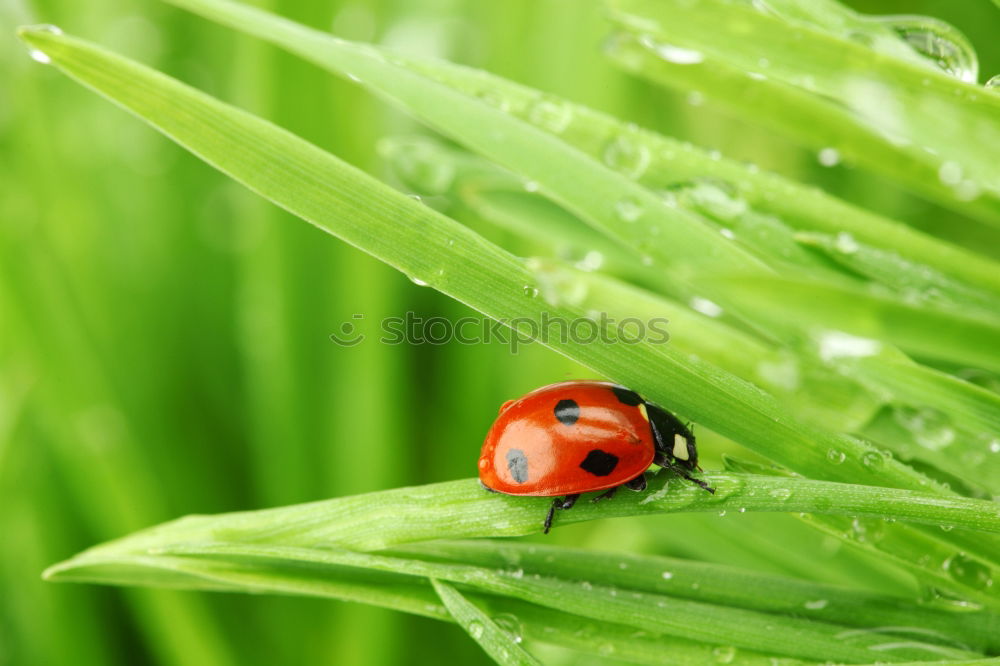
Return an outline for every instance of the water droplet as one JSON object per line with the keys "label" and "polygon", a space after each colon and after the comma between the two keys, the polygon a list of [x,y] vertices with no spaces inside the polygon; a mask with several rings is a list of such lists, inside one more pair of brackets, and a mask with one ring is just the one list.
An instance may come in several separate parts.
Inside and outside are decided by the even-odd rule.
{"label": "water droplet", "polygon": [[628,563],[624,562],[619,562],[618,566],[619,569],[624,570],[628,568]]}
{"label": "water droplet", "polygon": [[943,184],[951,186],[957,186],[963,181],[963,172],[961,167],[958,163],[951,161],[945,161],[940,167],[938,173],[939,178]]}
{"label": "water droplet", "polygon": [[528,112],[528,118],[530,122],[549,131],[557,134],[566,130],[573,118],[573,107],[568,103],[553,97],[543,96],[536,101],[530,108]]}
{"label": "water droplet", "polygon": [[633,179],[640,177],[646,170],[650,161],[650,154],[647,146],[642,143],[639,136],[630,136],[626,134],[622,134],[607,141],[603,151],[604,162],[613,169]]}
{"label": "water droplet", "polygon": [[639,42],[645,47],[655,52],[658,57],[674,64],[684,65],[697,64],[703,62],[704,57],[701,52],[696,50],[663,43],[657,41],[647,34],[639,38]]}
{"label": "water droplet", "polygon": [[469,624],[467,629],[469,634],[477,641],[482,638],[484,631],[484,626],[481,622],[477,620],[472,620]]}
{"label": "water droplet", "polygon": [[510,110],[510,104],[509,100],[497,91],[491,90],[482,90],[477,95],[478,98],[490,106],[495,108],[501,111],[506,112]]}
{"label": "water droplet", "polygon": [[[692,106],[701,106],[704,102],[704,94],[699,91],[692,91],[688,93],[686,99],[687,103]],[[997,76],[1000,78],[1000,75]]]}
{"label": "water droplet", "polygon": [[954,580],[975,589],[984,589],[992,585],[991,571],[987,566],[971,558],[964,553],[957,553],[944,562],[943,567]]}
{"label": "water droplet", "polygon": [[428,286],[428,283],[414,276],[409,276],[410,281],[414,284],[418,286],[424,287]]}
{"label": "water droplet", "polygon": [[527,261],[528,268],[534,272],[537,280],[537,291],[548,304],[555,306],[567,304],[573,306],[579,306],[586,298],[589,291],[588,283],[580,278],[579,274],[566,268],[562,265],[540,258],[532,258]]}
{"label": "water droplet", "polygon": [[785,501],[789,499],[792,495],[792,491],[787,488],[776,488],[769,491],[769,495],[773,498],[777,499],[781,501]]}
{"label": "water droplet", "polygon": [[830,448],[827,453],[827,460],[833,464],[838,465],[844,462],[846,458],[845,453],[836,449]]}
{"label": "water droplet", "polygon": [[728,664],[733,662],[736,656],[737,652],[736,648],[731,646],[720,646],[713,649],[713,653],[716,663]]}
{"label": "water droplet", "polygon": [[690,307],[696,311],[710,317],[716,318],[722,315],[724,311],[722,307],[710,300],[700,297],[692,297],[689,303]]}
{"label": "water droplet", "polygon": [[585,271],[590,272],[598,270],[604,264],[605,258],[601,252],[594,250],[589,250],[580,261],[576,262],[575,266],[579,269]]}
{"label": "water droplet", "polygon": [[770,385],[789,391],[793,391],[799,388],[801,380],[801,371],[798,358],[791,354],[783,354],[777,357],[765,358],[758,362],[756,370],[759,377]]}
{"label": "water droplet", "polygon": [[840,163],[841,157],[839,151],[836,149],[831,147],[827,147],[820,150],[817,157],[820,164],[826,167],[833,167]]}
{"label": "water droplet", "polygon": [[508,613],[502,613],[492,618],[495,623],[504,631],[509,634],[512,640],[516,643],[521,643],[523,635],[523,627],[520,621],[515,615]]}
{"label": "water droplet", "polygon": [[730,240],[737,238],[733,230],[724,227],[719,229],[719,233],[724,237]]}
{"label": "water droplet", "polygon": [[986,89],[1000,90],[1000,74],[999,74],[992,77],[984,84]]}
{"label": "water droplet", "polygon": [[582,589],[587,590],[585,591],[590,591],[593,589],[593,585],[590,582],[586,581],[582,581],[580,584]]}
{"label": "water droplet", "polygon": [[664,580],[668,580],[672,579],[674,574],[672,572],[668,571],[662,571],[661,576]]}
{"label": "water droplet", "polygon": [[45,64],[51,64],[51,58],[47,54],[40,50],[35,49],[31,49],[29,52],[29,56],[34,60],[40,63]]}
{"label": "water droplet", "polygon": [[856,358],[877,355],[883,347],[879,341],[855,336],[837,331],[828,331],[821,335],[819,342],[819,354],[822,360],[829,362],[844,358]]}
{"label": "water droplet", "polygon": [[936,451],[946,448],[954,442],[956,434],[951,424],[950,418],[944,412],[928,407],[915,408],[911,407],[896,407],[893,411],[894,420],[901,426],[912,433],[916,442],[929,450]]}
{"label": "water droplet", "polygon": [[996,439],[992,439],[992,440],[989,444],[989,448],[990,452],[995,453],[1000,453],[1000,440]]}
{"label": "water droplet", "polygon": [[[738,189],[732,183],[715,179],[699,179],[691,181],[685,181],[676,183],[670,187],[679,202],[717,220],[727,222],[743,216],[749,209],[748,203],[738,195]],[[709,154],[712,159],[721,159],[721,153],[713,151]]]}
{"label": "water droplet", "polygon": [[888,24],[914,51],[934,64],[944,72],[967,83],[974,83],[978,77],[978,63],[975,52],[965,36],[957,29],[944,21],[924,16],[886,16],[882,17],[871,17],[870,20]]}
{"label": "water droplet", "polygon": [[524,182],[523,186],[525,190],[530,193],[534,193],[539,191],[539,185],[536,181],[530,180]]}
{"label": "water droplet", "polygon": [[643,212],[642,204],[636,198],[630,197],[625,197],[616,202],[614,206],[614,212],[618,219],[625,222],[630,223],[634,222],[640,218]]}
{"label": "water droplet", "polygon": [[839,232],[836,237],[835,244],[835,248],[840,252],[847,254],[852,254],[857,252],[861,247],[850,233],[843,232]]}
{"label": "water droplet", "polygon": [[817,600],[807,601],[803,604],[805,608],[811,610],[820,610],[828,606],[829,602],[825,599],[819,599]]}
{"label": "water droplet", "polygon": [[718,515],[721,517],[724,517],[727,513],[727,511],[725,510],[721,510]]}
{"label": "water droplet", "polygon": [[739,513],[744,513],[747,511],[746,507],[741,507],[738,509]]}
{"label": "water droplet", "polygon": [[885,453],[875,450],[865,452],[862,456],[862,464],[866,467],[873,470],[878,470],[884,465],[886,458]]}
{"label": "water droplet", "polygon": [[524,570],[519,568],[509,572],[510,576],[516,579],[521,579],[524,575]]}
{"label": "water droplet", "polygon": [[523,288],[524,295],[530,298],[534,298],[538,296],[539,292],[538,288],[531,285],[525,285]]}

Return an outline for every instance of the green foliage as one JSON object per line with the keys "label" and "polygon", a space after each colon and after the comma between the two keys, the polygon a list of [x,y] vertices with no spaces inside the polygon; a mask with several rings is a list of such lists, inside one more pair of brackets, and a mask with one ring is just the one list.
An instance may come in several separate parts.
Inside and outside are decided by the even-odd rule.
{"label": "green foliage", "polygon": [[[469,538],[535,535],[550,500],[486,494],[471,480],[406,487],[266,510],[183,518],[97,546],[47,570],[47,578],[145,587],[275,593],[354,601],[460,624],[497,663],[533,663],[550,645],[636,663],[743,663],[975,661],[998,654],[1000,527],[1000,403],[997,393],[1000,274],[995,260],[819,190],[476,69],[336,37],[230,0],[170,0],[174,4],[283,48],[366,87],[466,150],[422,138],[383,140],[381,151],[405,186],[429,197],[423,204],[293,133],[137,62],[45,26],[20,31],[33,52],[272,203],[489,318],[521,322],[512,334],[523,336],[546,317],[590,321],[604,341],[542,340],[555,351],[698,422],[702,450],[731,449],[775,465],[728,457],[729,472],[705,472],[715,496],[660,471],[647,492],[558,513],[557,527],[609,517],[646,516],[633,533],[641,539],[675,538],[672,558]],[[1000,98],[974,87],[974,55],[960,33],[936,21],[867,18],[835,3],[769,2],[767,10],[734,0],[612,0],[610,15],[620,31],[610,46],[613,58],[642,77],[702,95],[821,153],[821,161],[846,160],[958,213],[995,225],[998,217],[996,161],[984,146],[995,145]],[[386,358],[364,355],[340,383],[375,391],[364,413],[346,409],[317,430],[303,425],[321,405],[309,388],[309,363],[284,364],[297,354],[278,326],[269,338],[285,355],[252,359],[257,470],[275,503],[292,503],[288,489],[309,476],[309,448],[298,445],[290,462],[272,452],[285,435],[302,442],[309,432],[340,433],[343,444],[331,466],[341,466],[359,446],[381,447],[364,464],[377,469],[408,458],[407,429],[383,426],[394,373],[363,382]],[[116,536],[164,518],[164,509],[141,501],[156,464],[96,453],[71,464],[90,513]],[[150,638],[163,661],[214,663],[243,660],[218,638],[223,633],[187,595],[142,600],[148,634],[178,615],[181,643]],[[761,514],[768,528],[701,562],[726,523],[667,538],[647,528],[681,513]],[[626,343],[596,313],[614,319],[668,317],[671,344]],[[272,304],[249,311],[307,319],[276,286],[254,279],[248,297]],[[485,360],[445,384],[460,394],[480,382]],[[313,250],[297,240],[264,258],[293,263]],[[305,271],[283,287],[309,291],[323,282]],[[74,301],[59,280],[46,294],[57,307]],[[415,422],[435,424],[451,412],[422,410]],[[115,364],[104,350],[82,378]],[[386,298],[383,277],[361,298]],[[57,400],[41,423],[59,429]],[[830,544],[850,550],[835,559],[819,555]],[[379,649],[369,641],[356,646],[374,662]],[[365,267],[336,274],[356,285]],[[788,571],[762,571],[760,562],[784,562]],[[110,379],[105,402],[123,401]],[[476,446],[463,441],[460,456],[472,460]],[[341,432],[339,421],[374,425]],[[792,572],[790,552],[808,565]],[[250,221],[264,213],[245,203]],[[557,649],[551,660],[577,658]]]}

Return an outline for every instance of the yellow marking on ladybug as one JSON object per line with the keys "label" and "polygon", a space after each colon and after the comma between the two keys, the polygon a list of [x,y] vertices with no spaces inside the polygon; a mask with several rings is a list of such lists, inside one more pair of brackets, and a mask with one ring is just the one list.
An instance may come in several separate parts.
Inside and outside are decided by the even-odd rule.
{"label": "yellow marking on ladybug", "polygon": [[673,451],[672,452],[675,458],[686,461],[689,460],[688,442],[686,438],[680,434],[675,434],[674,439]]}
{"label": "yellow marking on ladybug", "polygon": [[646,406],[644,403],[639,403],[638,408],[642,416],[648,423],[649,419]]}

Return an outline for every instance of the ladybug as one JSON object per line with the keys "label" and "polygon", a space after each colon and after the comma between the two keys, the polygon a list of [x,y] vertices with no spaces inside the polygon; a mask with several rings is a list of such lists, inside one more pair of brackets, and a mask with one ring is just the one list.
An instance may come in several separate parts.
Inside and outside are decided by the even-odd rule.
{"label": "ladybug", "polygon": [[603,381],[580,380],[556,383],[537,389],[518,399],[505,402],[485,439],[478,464],[480,482],[488,490],[513,495],[555,497],[544,521],[544,533],[548,533],[556,509],[570,509],[582,493],[605,490],[594,501],[612,497],[621,485],[638,492],[646,488],[645,472],[652,463],[671,470],[713,494],[715,490],[688,473],[698,468],[695,438],[692,432],[673,415],[626,387]]}

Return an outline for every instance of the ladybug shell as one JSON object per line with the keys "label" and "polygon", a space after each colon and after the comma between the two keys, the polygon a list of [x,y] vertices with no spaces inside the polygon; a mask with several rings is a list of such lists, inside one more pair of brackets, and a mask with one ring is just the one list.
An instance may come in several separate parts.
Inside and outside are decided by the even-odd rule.
{"label": "ladybug shell", "polygon": [[546,386],[505,404],[486,437],[479,461],[480,481],[490,489],[511,495],[556,496],[601,490],[620,485],[642,474],[654,460],[655,445],[644,402],[636,393],[610,382],[588,381],[569,381]]}

